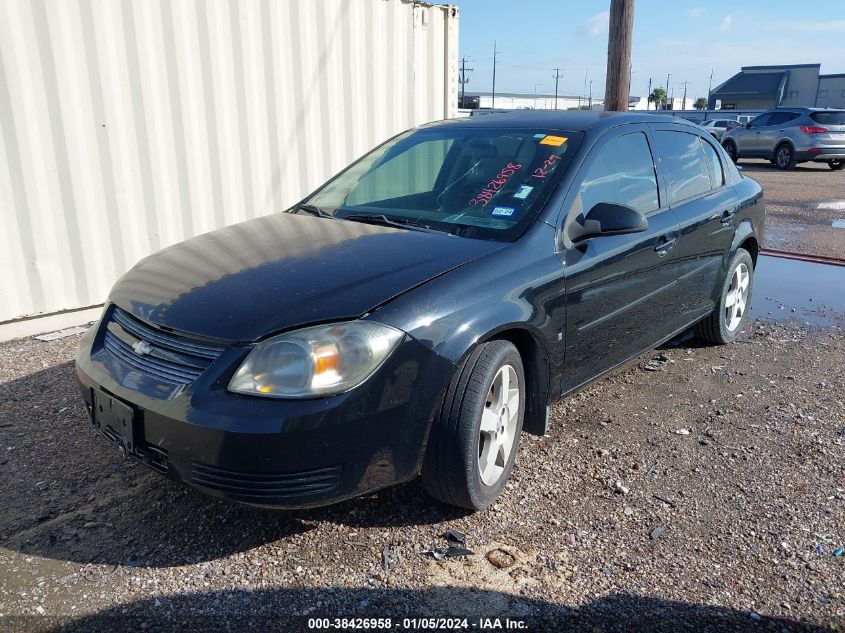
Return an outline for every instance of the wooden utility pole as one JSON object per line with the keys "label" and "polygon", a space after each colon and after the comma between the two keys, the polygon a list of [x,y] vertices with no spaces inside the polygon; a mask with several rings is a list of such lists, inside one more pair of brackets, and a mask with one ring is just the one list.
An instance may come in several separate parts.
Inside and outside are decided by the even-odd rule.
{"label": "wooden utility pole", "polygon": [[467,58],[461,58],[461,63],[459,83],[461,84],[461,88],[460,101],[459,108],[466,108],[465,99],[465,84],[469,82],[469,78],[467,77],[467,73],[472,71],[475,69],[466,67]]}
{"label": "wooden utility pole", "polygon": [[495,94],[496,74],[497,56],[500,52],[497,52],[497,43],[498,42],[494,41],[493,67],[492,82],[492,96],[491,109],[495,109]]}
{"label": "wooden utility pole", "polygon": [[634,0],[611,0],[609,23],[608,52],[607,71],[605,95],[605,111],[627,111],[629,102],[631,58]]}
{"label": "wooden utility pole", "polygon": [[559,79],[561,75],[561,68],[554,68],[555,73],[553,76],[555,79],[555,91],[554,110],[558,110],[558,89]]}

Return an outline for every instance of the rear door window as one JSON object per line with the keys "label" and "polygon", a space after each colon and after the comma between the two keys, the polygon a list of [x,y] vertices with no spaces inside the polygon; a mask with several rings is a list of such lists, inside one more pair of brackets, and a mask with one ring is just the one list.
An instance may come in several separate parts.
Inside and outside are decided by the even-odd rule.
{"label": "rear door window", "polygon": [[845,125],[845,111],[828,111],[826,112],[814,112],[809,116],[813,121],[821,125]]}
{"label": "rear door window", "polygon": [[771,115],[767,125],[772,126],[777,125],[781,125],[795,119],[799,116],[797,113],[787,112],[776,112]]}
{"label": "rear door window", "polygon": [[705,155],[698,136],[690,133],[677,131],[659,131],[655,133],[658,150],[661,156],[661,164],[667,180],[668,196],[670,205],[704,193],[711,189],[711,178]]}

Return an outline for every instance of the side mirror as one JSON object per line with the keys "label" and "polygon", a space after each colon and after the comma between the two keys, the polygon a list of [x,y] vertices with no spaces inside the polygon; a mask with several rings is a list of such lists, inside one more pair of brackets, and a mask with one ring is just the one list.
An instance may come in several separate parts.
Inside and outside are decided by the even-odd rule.
{"label": "side mirror", "polygon": [[751,128],[752,126],[752,121],[748,121],[745,126],[747,128]]}
{"label": "side mirror", "polygon": [[648,228],[648,222],[645,216],[637,211],[625,205],[610,203],[597,203],[588,213],[582,222],[574,222],[569,226],[568,234],[571,241],[576,242],[590,237],[618,235],[642,232]]}

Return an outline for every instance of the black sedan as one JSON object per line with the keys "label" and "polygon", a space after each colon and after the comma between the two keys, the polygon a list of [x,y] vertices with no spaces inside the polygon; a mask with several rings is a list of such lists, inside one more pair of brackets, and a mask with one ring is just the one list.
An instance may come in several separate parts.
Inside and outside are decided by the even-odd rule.
{"label": "black sedan", "polygon": [[366,155],[292,209],[202,235],[146,257],[116,283],[99,323],[82,338],[76,367],[94,426],[123,451],[161,473],[213,495],[260,506],[297,507],[327,504],[421,476],[425,487],[436,499],[467,508],[484,509],[500,494],[512,470],[522,432],[547,433],[549,404],[693,325],[705,340],[725,344],[736,338],[745,320],[764,223],[762,192],[757,182],[741,175],[719,145],[702,128],[673,118],[637,114],[531,112],[483,116],[431,124],[400,134]]}

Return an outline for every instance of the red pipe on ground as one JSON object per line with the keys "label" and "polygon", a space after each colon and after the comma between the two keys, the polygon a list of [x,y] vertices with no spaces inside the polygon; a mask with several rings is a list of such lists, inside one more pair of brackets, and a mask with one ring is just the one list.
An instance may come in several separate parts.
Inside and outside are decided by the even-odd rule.
{"label": "red pipe on ground", "polygon": [[774,249],[762,248],[760,253],[765,255],[784,258],[832,265],[845,266],[845,258],[799,253]]}

